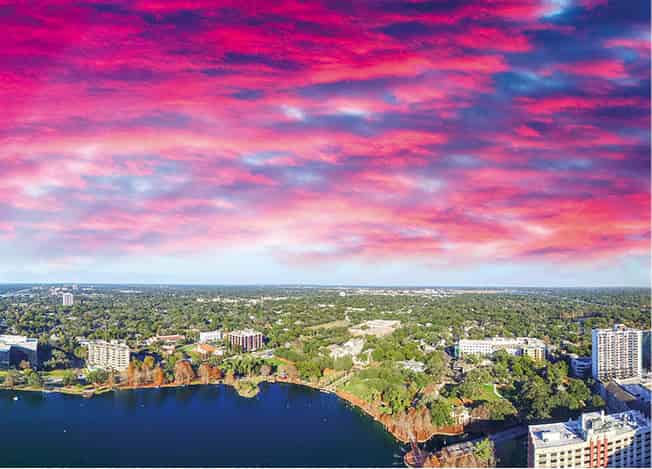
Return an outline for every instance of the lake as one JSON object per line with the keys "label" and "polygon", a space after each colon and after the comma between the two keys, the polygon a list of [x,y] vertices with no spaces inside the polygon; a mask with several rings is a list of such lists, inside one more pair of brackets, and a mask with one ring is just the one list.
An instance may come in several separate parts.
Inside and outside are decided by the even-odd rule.
{"label": "lake", "polygon": [[124,391],[104,394],[90,399],[53,393],[0,391],[0,465],[9,466],[403,466],[402,457],[407,447],[399,443],[374,420],[335,396],[301,386],[285,384],[262,384],[260,394],[252,399],[242,398],[230,387],[218,385]]}

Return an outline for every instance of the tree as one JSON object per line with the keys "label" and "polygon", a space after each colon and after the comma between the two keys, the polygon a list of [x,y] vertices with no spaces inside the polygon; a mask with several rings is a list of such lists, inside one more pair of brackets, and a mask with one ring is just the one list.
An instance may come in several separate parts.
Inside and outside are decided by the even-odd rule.
{"label": "tree", "polygon": [[4,383],[5,387],[12,388],[16,385],[17,379],[17,373],[13,370],[9,370],[5,376]]}
{"label": "tree", "polygon": [[202,363],[199,367],[198,372],[200,379],[200,380],[202,384],[208,384],[210,381],[211,369],[210,365],[206,364],[207,363]]}
{"label": "tree", "polygon": [[272,368],[269,364],[265,363],[260,368],[260,375],[266,377],[270,375],[272,371]]}
{"label": "tree", "polygon": [[352,357],[347,355],[336,359],[334,361],[334,369],[338,371],[346,371],[350,370],[353,366],[353,361]]}
{"label": "tree", "polygon": [[488,466],[494,461],[494,447],[492,442],[488,438],[484,438],[476,444],[474,450],[474,454],[478,460]]}
{"label": "tree", "polygon": [[155,360],[153,356],[149,355],[147,355],[143,360],[143,366],[148,369],[151,370],[153,370],[155,365]]}
{"label": "tree", "polygon": [[25,371],[26,375],[26,381],[29,386],[39,388],[43,386],[43,381],[39,373],[33,370],[29,369]]}
{"label": "tree", "polygon": [[186,360],[179,360],[175,365],[174,374],[175,372],[175,384],[189,385],[195,378],[195,374],[190,363]]}
{"label": "tree", "polygon": [[165,382],[165,374],[159,365],[154,369],[153,374],[153,384],[158,387],[162,386]]}
{"label": "tree", "polygon": [[444,400],[438,399],[430,403],[430,411],[432,424],[436,426],[444,426],[449,425],[453,423],[453,419],[451,413],[451,405]]}
{"label": "tree", "polygon": [[62,384],[65,386],[71,386],[77,383],[78,380],[76,371],[72,370],[67,370],[63,373],[62,380]]}
{"label": "tree", "polygon": [[101,385],[107,382],[109,375],[107,371],[97,369],[99,370],[93,370],[87,373],[86,378],[88,381],[96,385]]}

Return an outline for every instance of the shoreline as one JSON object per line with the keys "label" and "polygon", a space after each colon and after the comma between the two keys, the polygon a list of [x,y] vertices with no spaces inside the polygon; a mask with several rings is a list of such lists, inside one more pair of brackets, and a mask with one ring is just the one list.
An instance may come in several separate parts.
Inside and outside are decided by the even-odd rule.
{"label": "shoreline", "polygon": [[[247,398],[252,398],[258,395],[261,383],[277,384],[282,383],[305,387],[328,394],[332,394],[352,407],[359,410],[383,426],[386,432],[390,434],[398,443],[407,444],[411,442],[409,438],[404,438],[395,428],[391,428],[386,420],[391,420],[391,416],[384,420],[367,406],[362,405],[346,393],[326,389],[312,383],[296,380],[280,379],[273,377],[258,377],[253,380],[244,379],[246,382],[254,384],[252,393],[240,392],[242,391],[237,384],[239,380],[234,383],[226,383],[224,379],[218,380],[208,383],[203,383],[197,380],[187,384],[167,383],[157,386],[153,384],[147,384],[132,386],[126,386],[102,387],[90,389],[79,389],[62,387],[50,388],[45,387],[37,388],[26,386],[21,386],[10,388],[0,387],[0,389],[7,391],[26,392],[56,393],[84,398],[90,398],[110,392],[121,391],[128,391],[144,389],[177,388],[191,386],[199,386],[222,385],[233,388],[240,397]],[[416,442],[424,443],[436,436],[457,436],[464,432],[453,432],[437,431],[432,433],[426,438],[415,438]]]}

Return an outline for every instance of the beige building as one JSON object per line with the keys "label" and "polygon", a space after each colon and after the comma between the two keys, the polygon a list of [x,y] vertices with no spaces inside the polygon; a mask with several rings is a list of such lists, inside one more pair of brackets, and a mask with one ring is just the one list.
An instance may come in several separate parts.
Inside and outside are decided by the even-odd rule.
{"label": "beige building", "polygon": [[528,466],[536,468],[612,467],[650,467],[650,421],[637,411],[629,411],[616,414],[606,415],[602,412],[583,413],[579,419],[566,422],[528,426]]}
{"label": "beige building", "polygon": [[244,329],[244,330],[229,332],[228,337],[229,341],[232,346],[237,348],[243,352],[248,352],[257,350],[263,347],[264,339],[263,334],[257,331],[250,329]]}
{"label": "beige building", "polygon": [[592,375],[594,379],[602,381],[608,380],[613,378],[622,379],[641,376],[642,372],[642,331],[628,328],[621,324],[616,324],[612,329],[592,329]]}
{"label": "beige building", "polygon": [[126,344],[116,341],[107,342],[107,341],[98,340],[88,342],[88,349],[87,364],[88,368],[96,368],[109,370],[122,371],[128,369],[130,358],[130,349]]}
{"label": "beige building", "polygon": [[546,357],[546,345],[542,340],[528,337],[518,337],[513,338],[495,337],[491,338],[479,340],[460,339],[456,346],[456,353],[459,358],[468,355],[489,356],[500,350],[504,350],[507,354],[529,356],[536,360],[544,360]]}

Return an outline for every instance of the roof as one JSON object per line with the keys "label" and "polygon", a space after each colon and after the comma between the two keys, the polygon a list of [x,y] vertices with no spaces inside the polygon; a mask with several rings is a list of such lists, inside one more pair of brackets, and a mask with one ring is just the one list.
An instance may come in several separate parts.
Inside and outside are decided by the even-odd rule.
{"label": "roof", "polygon": [[533,425],[528,426],[530,438],[535,448],[546,448],[584,443],[594,435],[615,434],[630,433],[640,429],[645,430],[650,428],[650,423],[638,411],[629,411],[607,415],[601,412],[584,413],[579,419],[549,424]]}

